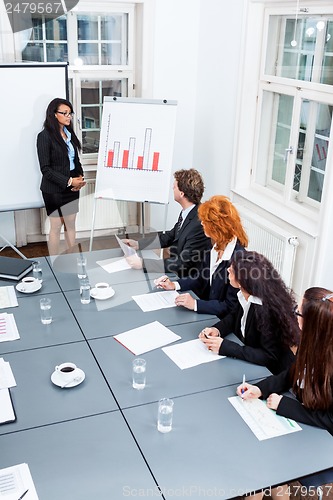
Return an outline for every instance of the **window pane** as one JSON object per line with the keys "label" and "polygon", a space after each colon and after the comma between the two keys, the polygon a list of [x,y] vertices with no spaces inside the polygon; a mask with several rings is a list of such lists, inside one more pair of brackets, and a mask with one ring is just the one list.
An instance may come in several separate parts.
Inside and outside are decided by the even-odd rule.
{"label": "window pane", "polygon": [[110,44],[102,43],[101,48],[101,64],[105,64],[118,65],[122,64],[121,57],[121,48],[119,44]]}
{"label": "window pane", "polygon": [[99,40],[98,31],[98,16],[93,16],[77,15],[78,35],[78,40]]}
{"label": "window pane", "polygon": [[324,66],[321,78],[322,83],[332,83],[332,57],[333,57],[331,37],[333,36],[333,22],[332,18],[301,15],[296,21],[295,17],[281,16],[270,16],[269,24],[265,70],[267,74],[306,81],[319,81],[320,75],[317,69]]}
{"label": "window pane", "polygon": [[22,59],[23,61],[44,62],[43,48],[43,44],[28,44],[24,50],[22,52]]}
{"label": "window pane", "polygon": [[60,16],[62,17],[45,22],[45,29],[46,39],[49,40],[60,40],[64,41],[67,40],[67,25],[66,16]]}
{"label": "window pane", "polygon": [[59,62],[68,61],[67,44],[52,44],[48,43],[47,45],[46,43],[47,55],[47,62]]}
{"label": "window pane", "polygon": [[269,185],[278,187],[278,184],[284,185],[288,158],[288,151],[290,144],[290,134],[293,105],[293,97],[268,92],[264,92],[263,97],[260,131],[256,179],[258,183],[265,186]]}
{"label": "window pane", "polygon": [[98,65],[99,63],[98,50],[98,44],[96,43],[86,43],[88,44],[79,43],[78,46],[78,54],[81,59],[82,59],[83,63],[83,64],[92,65]]}
{"label": "window pane", "polygon": [[121,41],[122,35],[122,16],[118,15],[118,16],[115,15],[111,16],[101,16],[101,40],[116,40]]}
{"label": "window pane", "polygon": [[332,107],[326,104],[317,103],[312,101],[304,100],[302,102],[300,128],[298,147],[297,162],[294,179],[294,189],[299,193],[298,197],[302,202],[307,197],[319,202],[321,201],[322,192],[326,167],[326,161],[329,144],[329,137],[332,115]]}

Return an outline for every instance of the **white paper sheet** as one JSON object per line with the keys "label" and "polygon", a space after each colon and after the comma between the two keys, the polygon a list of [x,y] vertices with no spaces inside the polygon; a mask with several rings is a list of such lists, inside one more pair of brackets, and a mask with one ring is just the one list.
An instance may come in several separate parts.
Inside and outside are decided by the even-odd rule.
{"label": "white paper sheet", "polygon": [[177,335],[157,321],[156,321],[114,336],[114,338],[118,341],[134,354],[139,355],[150,351],[181,339],[180,335]]}
{"label": "white paper sheet", "polygon": [[234,407],[259,440],[263,440],[291,433],[302,430],[302,428],[293,420],[277,415],[275,411],[268,408],[265,401],[259,399],[243,400],[239,396],[236,396],[228,398],[230,402]]}
{"label": "white paper sheet", "polygon": [[99,265],[106,271],[109,273],[113,273],[126,270],[131,269],[131,267],[128,263],[125,258],[121,258],[117,260],[113,258],[95,262]]}
{"label": "white paper sheet", "polygon": [[20,338],[14,316],[13,314],[4,313],[0,313],[0,342],[16,340]]}
{"label": "white paper sheet", "polygon": [[0,287],[0,309],[5,308],[18,306],[18,303],[15,291],[14,286],[4,286]]}
{"label": "white paper sheet", "polygon": [[0,389],[8,388],[13,387],[17,385],[14,376],[9,362],[4,361],[4,359],[0,357]]}
{"label": "white paper sheet", "polygon": [[131,256],[136,254],[136,253],[135,249],[130,247],[126,244],[116,235],[115,236],[117,241],[119,245],[125,256],[126,257]]}
{"label": "white paper sheet", "polygon": [[200,339],[195,339],[190,341],[163,348],[162,350],[165,352],[180,369],[185,369],[196,366],[200,364],[206,363],[219,360],[224,358],[226,356],[221,356],[210,351],[207,348],[204,344]]}
{"label": "white paper sheet", "polygon": [[179,293],[176,291],[164,291],[160,292],[138,295],[132,297],[135,302],[136,302],[143,312],[148,312],[165,308],[176,307],[175,300]]}
{"label": "white paper sheet", "polygon": [[8,389],[1,389],[0,392],[0,423],[10,422],[15,420],[15,414],[13,408],[11,399],[10,394]]}
{"label": "white paper sheet", "polygon": [[29,464],[24,463],[14,466],[5,468],[0,470],[0,498],[7,500],[18,500],[27,489],[28,493],[24,496],[24,500],[38,500],[38,496],[35,487],[28,465]]}

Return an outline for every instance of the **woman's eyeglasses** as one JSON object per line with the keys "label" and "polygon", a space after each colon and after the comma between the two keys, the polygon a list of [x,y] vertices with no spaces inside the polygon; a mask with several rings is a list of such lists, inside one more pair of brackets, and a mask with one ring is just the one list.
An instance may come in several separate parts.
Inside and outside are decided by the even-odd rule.
{"label": "woman's eyeglasses", "polygon": [[68,112],[56,111],[56,113],[61,114],[66,117],[68,117],[72,118],[74,114],[74,112]]}
{"label": "woman's eyeglasses", "polygon": [[299,317],[303,317],[302,313],[299,312],[297,304],[295,307],[294,305],[293,312],[294,314]]}

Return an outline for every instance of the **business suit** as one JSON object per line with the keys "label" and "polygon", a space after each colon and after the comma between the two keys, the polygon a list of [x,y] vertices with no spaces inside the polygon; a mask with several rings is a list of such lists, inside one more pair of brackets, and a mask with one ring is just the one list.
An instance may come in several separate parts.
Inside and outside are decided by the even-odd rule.
{"label": "business suit", "polygon": [[245,337],[243,337],[241,330],[241,321],[243,314],[243,309],[239,301],[234,310],[219,322],[214,325],[220,332],[222,339],[230,333],[234,333],[245,345],[240,345],[228,339],[224,339],[219,350],[219,354],[244,360],[256,364],[266,366],[272,373],[277,374],[289,367],[294,360],[294,355],[290,349],[282,345],[279,332],[276,327],[273,334],[267,334],[258,328],[255,312],[255,308],[259,308],[264,306],[251,303],[248,313],[245,326]]}
{"label": "business suit", "polygon": [[[211,248],[211,240],[205,236],[200,220],[198,218],[198,204],[188,213],[179,231],[176,223],[172,229],[163,233],[158,233],[158,237],[161,248],[170,248],[170,257],[164,260],[164,268],[165,272],[177,273],[180,277],[187,276],[200,268],[201,262],[205,251]],[[146,270],[160,272],[161,268],[156,261],[148,259],[144,259],[144,266]],[[149,247],[153,248],[152,244],[156,237],[150,237],[138,240],[139,250]]]}
{"label": "business suit", "polygon": [[237,295],[238,290],[230,285],[227,270],[231,262],[233,254],[237,251],[244,250],[244,247],[237,242],[232,254],[230,260],[223,260],[214,272],[210,284],[210,267],[211,253],[207,251],[204,256],[199,273],[195,276],[191,276],[178,280],[181,290],[191,290],[200,298],[197,301],[197,313],[213,314],[221,318],[225,316],[235,308],[238,302]]}

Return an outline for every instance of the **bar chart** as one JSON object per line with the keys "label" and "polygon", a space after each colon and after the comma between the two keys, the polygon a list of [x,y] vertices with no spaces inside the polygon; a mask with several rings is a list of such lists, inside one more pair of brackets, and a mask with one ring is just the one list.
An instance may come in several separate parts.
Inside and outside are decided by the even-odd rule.
{"label": "bar chart", "polygon": [[125,98],[114,100],[105,98],[103,109],[102,123],[96,181],[95,197],[134,201],[148,201],[167,204],[171,187],[171,174],[175,128],[176,114],[177,107],[175,102],[165,105],[164,101],[145,101],[138,99],[131,100]]}

